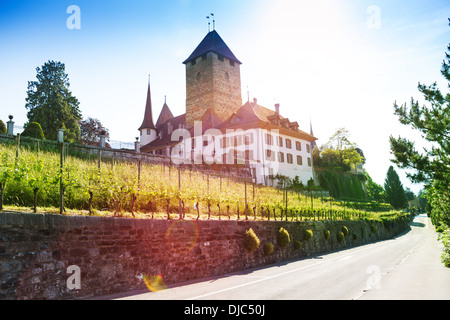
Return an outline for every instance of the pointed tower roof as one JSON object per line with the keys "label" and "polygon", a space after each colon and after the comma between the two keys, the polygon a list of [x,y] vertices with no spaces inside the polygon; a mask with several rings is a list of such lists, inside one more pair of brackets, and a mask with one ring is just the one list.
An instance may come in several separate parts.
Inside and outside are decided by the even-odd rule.
{"label": "pointed tower roof", "polygon": [[212,51],[223,56],[240,64],[242,64],[235,56],[219,35],[215,30],[209,32],[194,51],[189,57],[182,63],[185,64],[192,60],[201,56],[204,54]]}
{"label": "pointed tower roof", "polygon": [[142,124],[138,130],[147,129],[155,129],[156,131],[156,128],[153,121],[152,114],[151,94],[150,93],[150,80],[149,78],[147,97],[146,105],[145,110],[144,119]]}
{"label": "pointed tower roof", "polygon": [[174,118],[174,117],[166,102],[167,101],[165,101],[160,114],[157,121],[156,126],[158,129],[166,122],[170,119]]}
{"label": "pointed tower roof", "polygon": [[[312,126],[312,122],[310,118],[310,135],[313,136],[314,136]],[[316,145],[317,147],[316,141],[315,143],[315,139],[311,144],[311,147],[313,150]]]}

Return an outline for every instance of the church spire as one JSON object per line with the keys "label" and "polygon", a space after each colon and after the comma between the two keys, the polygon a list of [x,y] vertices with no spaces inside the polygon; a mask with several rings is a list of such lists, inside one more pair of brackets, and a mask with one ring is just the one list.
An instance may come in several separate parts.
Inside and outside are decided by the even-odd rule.
{"label": "church spire", "polygon": [[153,121],[152,114],[151,92],[150,89],[150,74],[149,76],[148,87],[146,104],[145,108],[144,119],[142,124],[138,130],[148,129],[152,129],[156,130],[156,128]]}

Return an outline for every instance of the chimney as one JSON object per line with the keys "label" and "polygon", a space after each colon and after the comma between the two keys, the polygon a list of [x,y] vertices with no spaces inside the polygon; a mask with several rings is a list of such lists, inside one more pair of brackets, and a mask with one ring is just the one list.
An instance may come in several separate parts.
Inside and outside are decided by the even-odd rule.
{"label": "chimney", "polygon": [[276,104],[275,105],[275,113],[278,115],[280,115],[279,108],[280,110],[280,104],[278,103]]}

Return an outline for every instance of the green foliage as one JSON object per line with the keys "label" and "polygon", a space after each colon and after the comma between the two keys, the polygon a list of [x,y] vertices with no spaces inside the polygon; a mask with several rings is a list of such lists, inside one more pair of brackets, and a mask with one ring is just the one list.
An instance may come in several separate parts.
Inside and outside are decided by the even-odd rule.
{"label": "green foliage", "polygon": [[45,138],[44,135],[42,128],[40,124],[36,122],[29,122],[26,126],[26,127],[22,134],[20,135],[25,136],[26,136],[38,139],[42,139],[41,140]]}
{"label": "green foliage", "polygon": [[244,246],[246,250],[250,253],[254,251],[258,248],[260,244],[260,240],[259,239],[251,227],[250,229],[245,232],[244,241]]}
{"label": "green foliage", "polygon": [[325,145],[319,150],[314,151],[313,155],[315,160],[315,166],[329,168],[336,168],[345,172],[350,170],[355,164],[359,164],[364,162],[364,159],[357,150],[356,144],[350,141],[349,137],[350,135],[349,131],[344,128],[340,128],[333,135]]}
{"label": "green foliage", "polygon": [[7,129],[4,122],[1,120],[0,121],[0,134],[5,134],[7,133]]}
{"label": "green foliage", "polygon": [[371,231],[372,233],[376,233],[378,230],[378,229],[376,225],[371,225]]}
{"label": "green foliage", "polygon": [[331,234],[330,230],[326,230],[325,232],[324,230],[324,236],[325,240],[329,240]]}
{"label": "green foliage", "polygon": [[277,243],[280,248],[284,248],[287,246],[290,241],[290,237],[288,231],[281,227],[278,232],[277,235]]}
{"label": "green foliage", "polygon": [[40,68],[36,68],[37,74],[37,81],[29,81],[27,93],[26,104],[28,123],[37,122],[41,125],[44,133],[47,138],[51,140],[56,140],[58,129],[64,129],[64,137],[65,141],[74,142],[79,135],[80,131],[78,121],[81,120],[81,113],[79,107],[79,103],[76,97],[74,97],[69,89],[70,86],[68,76],[65,72],[65,66],[62,62],[48,61]]}
{"label": "green foliage", "polygon": [[407,203],[407,201],[404,188],[397,173],[391,165],[388,170],[384,185],[386,201],[391,204],[393,208],[397,209],[401,209],[405,207]]}
{"label": "green foliage", "polygon": [[294,243],[294,248],[295,250],[299,250],[302,249],[302,242],[298,240],[295,240]]}
{"label": "green foliage", "polygon": [[442,264],[443,262],[446,267],[450,267],[450,229],[447,229],[440,234],[439,239],[441,240],[444,247],[444,249],[441,255],[441,258]]}
{"label": "green foliage", "polygon": [[308,229],[304,231],[304,240],[308,240],[312,238],[313,236],[313,231],[309,229]]}
{"label": "green foliage", "polygon": [[384,192],[384,188],[380,185],[374,182],[368,173],[366,171],[366,178],[367,180],[366,185],[368,198],[372,200],[379,201],[384,201],[385,197]]}
{"label": "green foliage", "polygon": [[319,182],[321,187],[329,191],[332,196],[336,198],[341,198],[361,200],[365,200],[366,196],[361,182],[358,177],[358,176],[341,172],[328,170],[319,171]]}
{"label": "green foliage", "polygon": [[274,250],[274,247],[272,243],[270,242],[268,242],[264,244],[263,250],[265,255],[268,256],[272,254]]}
{"label": "green foliage", "polygon": [[343,233],[346,238],[349,234],[349,231],[347,227],[345,226],[343,226],[341,230]]}
{"label": "green foliage", "polygon": [[341,231],[340,230],[337,234],[337,239],[339,243],[342,243],[344,241],[345,237],[344,233]]}
{"label": "green foliage", "polygon": [[[437,225],[441,223],[450,224],[450,172],[450,145],[449,141],[450,133],[450,93],[443,94],[435,82],[430,85],[419,84],[418,89],[428,105],[421,105],[418,100],[412,99],[409,107],[405,104],[401,106],[394,104],[394,114],[398,116],[399,122],[417,131],[423,138],[427,145],[421,150],[416,150],[415,142],[401,137],[395,138],[391,135],[390,140],[391,151],[394,156],[393,162],[403,169],[410,169],[407,173],[408,178],[413,182],[422,182],[426,184],[428,205],[427,210],[433,224]],[[442,64],[441,73],[450,88],[450,45],[448,45],[445,59]]]}

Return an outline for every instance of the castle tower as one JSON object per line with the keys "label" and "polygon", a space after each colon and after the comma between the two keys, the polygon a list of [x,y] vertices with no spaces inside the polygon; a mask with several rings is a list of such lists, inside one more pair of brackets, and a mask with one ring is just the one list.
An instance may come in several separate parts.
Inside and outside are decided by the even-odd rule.
{"label": "castle tower", "polygon": [[150,89],[150,80],[149,78],[147,97],[145,110],[143,123],[138,130],[140,131],[140,146],[144,146],[155,140],[157,136],[157,130],[154,124],[152,116],[152,107]]}
{"label": "castle tower", "polygon": [[235,56],[215,30],[209,32],[190,56],[182,63],[186,65],[186,123],[188,128],[192,127],[195,121],[200,121],[207,110],[211,108],[218,117],[223,121],[228,118],[242,106],[241,90],[240,69],[241,62]]}

